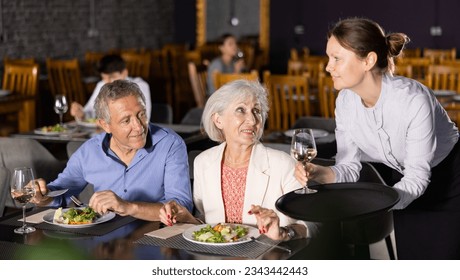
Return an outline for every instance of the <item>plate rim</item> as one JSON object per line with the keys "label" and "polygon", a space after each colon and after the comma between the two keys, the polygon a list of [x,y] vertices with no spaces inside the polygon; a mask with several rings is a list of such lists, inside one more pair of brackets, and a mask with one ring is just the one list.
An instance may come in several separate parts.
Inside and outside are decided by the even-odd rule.
{"label": "plate rim", "polygon": [[[42,218],[42,220],[46,223],[58,226],[65,228],[74,228],[74,229],[91,227],[112,220],[117,215],[113,212],[108,212],[105,214],[100,218],[96,219],[97,222],[95,222],[88,224],[84,224],[72,225],[66,224],[54,223],[53,218],[54,220],[54,215],[57,210],[57,209],[53,212],[52,212],[45,214]],[[64,208],[61,210],[65,212],[72,208],[77,209],[81,209],[86,207],[70,207],[68,208]]]}
{"label": "plate rim", "polygon": [[95,121],[94,123],[90,122],[80,121],[82,120],[78,120],[76,121],[77,125],[90,128],[95,128],[97,127],[97,123]]}
{"label": "plate rim", "polygon": [[49,131],[51,132],[43,131],[42,128],[44,127],[42,127],[34,129],[34,133],[40,135],[50,135],[48,136],[55,135],[63,135],[70,134],[76,131],[76,129],[75,128],[69,129],[68,127],[67,131],[60,132],[56,131]]}
{"label": "plate rim", "polygon": [[232,225],[238,225],[242,226],[247,227],[249,231],[245,238],[240,240],[236,242],[216,243],[205,242],[196,240],[192,238],[192,233],[208,225],[214,226],[219,223],[204,223],[206,224],[201,224],[193,226],[185,230],[182,234],[183,238],[186,240],[197,244],[215,246],[228,246],[241,244],[246,243],[252,241],[250,237],[258,238],[260,235],[260,233],[258,229],[251,225],[234,223],[223,223],[221,224]]}
{"label": "plate rim", "polygon": [[11,94],[11,91],[9,90],[0,89],[0,97],[9,96],[7,95]]}

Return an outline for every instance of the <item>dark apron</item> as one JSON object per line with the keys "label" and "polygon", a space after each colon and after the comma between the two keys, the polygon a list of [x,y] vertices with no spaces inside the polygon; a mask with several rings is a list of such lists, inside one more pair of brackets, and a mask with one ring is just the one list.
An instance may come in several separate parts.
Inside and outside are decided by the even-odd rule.
{"label": "dark apron", "polygon": [[[393,211],[396,242],[397,251],[399,259],[460,259],[460,142],[457,143],[449,154],[444,160],[431,170],[432,174],[430,183],[422,196],[412,202],[409,206],[402,210],[397,210]],[[383,165],[383,164],[373,164],[387,183],[392,186],[401,180],[402,176],[399,172]]]}

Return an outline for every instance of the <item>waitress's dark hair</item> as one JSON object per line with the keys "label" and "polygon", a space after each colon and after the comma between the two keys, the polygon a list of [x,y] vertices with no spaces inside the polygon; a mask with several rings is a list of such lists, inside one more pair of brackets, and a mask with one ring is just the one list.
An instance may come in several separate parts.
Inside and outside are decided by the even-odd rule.
{"label": "waitress's dark hair", "polygon": [[383,29],[379,24],[369,19],[361,18],[349,18],[340,21],[334,25],[332,29],[328,33],[328,39],[333,36],[337,39],[340,45],[346,49],[352,51],[359,57],[365,59],[370,52],[375,52],[377,55],[376,67],[383,72],[393,73],[394,69],[394,58],[400,55],[404,47],[410,40],[406,34],[402,33],[390,33],[386,35]]}

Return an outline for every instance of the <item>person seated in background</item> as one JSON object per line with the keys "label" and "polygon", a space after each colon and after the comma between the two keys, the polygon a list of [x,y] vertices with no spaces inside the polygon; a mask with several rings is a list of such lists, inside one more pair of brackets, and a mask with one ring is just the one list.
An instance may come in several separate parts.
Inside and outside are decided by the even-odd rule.
{"label": "person seated in background", "polygon": [[212,94],[216,90],[214,86],[213,74],[214,72],[229,73],[240,73],[244,70],[245,66],[244,59],[238,56],[239,48],[238,50],[237,40],[235,36],[231,34],[225,34],[220,37],[219,43],[219,49],[222,54],[218,57],[213,59],[210,63],[208,67],[207,83],[208,87],[208,95]]}
{"label": "person seated in background", "polygon": [[[159,212],[164,203],[171,200],[175,201],[183,207],[191,211],[193,206],[191,193],[187,151],[183,139],[170,129],[156,126],[148,122],[145,105],[145,98],[138,85],[131,81],[122,79],[104,85],[95,101],[97,123],[105,132],[98,135],[86,141],[70,158],[65,169],[59,174],[57,179],[47,185],[43,179],[37,179],[38,184],[36,194],[33,201],[39,206],[47,206],[54,207],[65,206],[70,200],[70,195],[77,195],[89,184],[93,184],[95,192],[90,199],[89,206],[99,213],[113,211],[122,216],[129,215],[139,219],[155,221],[159,221]],[[64,189],[69,188],[68,192],[62,196],[54,199],[46,196],[48,190]]]}
{"label": "person seated in background", "polygon": [[304,238],[312,236],[316,228],[316,224],[297,221],[286,216],[275,208],[275,202],[282,195],[302,187],[300,183],[295,180],[294,173],[295,160],[286,153],[266,147],[259,140],[263,133],[263,129],[268,113],[268,102],[266,89],[258,82],[240,79],[227,83],[210,96],[205,106],[202,118],[203,127],[210,139],[222,144],[203,151],[194,160],[194,177],[193,196],[198,218],[194,217],[189,210],[173,200],[166,203],[160,211],[160,218],[163,223],[170,226],[177,222],[194,223],[200,223],[200,219],[207,223],[237,223],[257,226],[260,232],[275,240],[288,240],[292,238]]}
{"label": "person seated in background", "polygon": [[126,63],[120,55],[111,54],[103,56],[98,64],[98,70],[101,76],[101,81],[98,82],[88,102],[83,106],[76,102],[72,102],[71,106],[70,113],[76,120],[82,120],[94,119],[95,117],[94,103],[103,85],[120,79],[128,80],[137,84],[140,88],[143,95],[144,93],[146,109],[148,120],[150,120],[152,106],[150,88],[148,83],[139,77],[131,78],[129,75]]}

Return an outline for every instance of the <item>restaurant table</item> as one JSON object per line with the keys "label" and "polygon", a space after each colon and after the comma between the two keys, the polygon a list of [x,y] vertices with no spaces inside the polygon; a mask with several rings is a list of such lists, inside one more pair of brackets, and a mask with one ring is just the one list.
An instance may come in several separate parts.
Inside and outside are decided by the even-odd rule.
{"label": "restaurant table", "polygon": [[[39,131],[34,130],[26,132],[10,134],[10,137],[35,139],[41,143],[59,159],[67,159],[66,146],[68,142],[83,142],[87,140],[98,133],[102,132],[101,128],[82,126],[84,125],[79,125],[75,122],[70,122],[65,124],[69,127],[68,131],[61,133],[42,133]],[[168,124],[154,123],[158,126],[172,129],[180,136],[183,138],[186,144],[203,139],[200,126],[194,125]]]}
{"label": "restaurant table", "polygon": [[[265,131],[263,137],[261,138],[261,142],[266,145],[266,146],[285,151],[285,152],[290,153],[290,146],[292,138],[292,130],[288,130],[286,131]],[[318,152],[317,157],[329,159],[336,155],[337,148],[335,136],[335,132],[330,132],[320,129],[315,130],[322,134],[315,137],[315,140]]]}
{"label": "restaurant table", "polygon": [[[299,239],[277,244],[289,248],[293,251],[290,253],[272,246],[262,245],[253,241],[237,245],[219,246],[198,245],[183,238],[181,234],[164,239],[144,235],[160,228],[160,222],[151,222],[139,220],[134,218],[117,216],[111,220],[104,223],[81,229],[68,229],[43,222],[33,224],[37,231],[26,235],[14,234],[13,229],[23,224],[17,220],[23,217],[20,210],[0,219],[0,259],[130,259],[134,260],[151,259],[167,260],[232,259],[303,259],[302,252],[307,249],[310,243],[310,239]],[[28,211],[31,221],[39,222],[32,215],[39,215],[43,211],[54,211],[46,208],[36,208]],[[262,235],[259,239],[272,244],[276,244],[266,237]]]}

